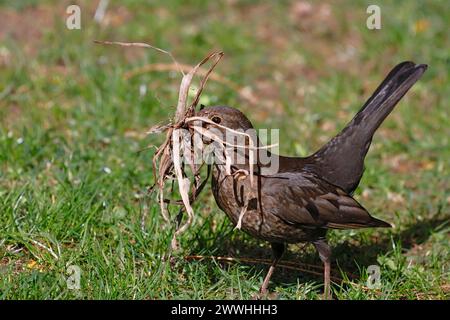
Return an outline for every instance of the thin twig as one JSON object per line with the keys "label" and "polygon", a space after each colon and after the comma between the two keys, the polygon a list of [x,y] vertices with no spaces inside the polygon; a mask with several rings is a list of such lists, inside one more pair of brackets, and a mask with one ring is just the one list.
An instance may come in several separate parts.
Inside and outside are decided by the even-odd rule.
{"label": "thin twig", "polygon": [[109,2],[109,0],[100,0],[98,4],[97,8],[94,15],[94,19],[97,23],[101,23],[105,15]]}
{"label": "thin twig", "polygon": [[[188,261],[193,260],[202,260],[207,259],[220,261],[228,263],[238,263],[242,262],[247,263],[268,265],[268,266],[272,265],[272,261],[268,259],[246,258],[238,258],[219,256],[212,256],[192,255],[183,257]],[[323,267],[312,265],[298,263],[286,262],[278,262],[277,267],[304,272],[319,276],[323,276],[323,272],[319,272],[310,270],[302,266],[323,270]],[[336,282],[341,282],[344,280],[338,277],[330,276],[331,279]]]}
{"label": "thin twig", "polygon": [[31,239],[30,240],[31,242],[42,248],[46,250],[57,260],[59,259],[58,255],[56,254],[55,253],[50,247],[48,247],[41,243],[35,240]]}
{"label": "thin twig", "polygon": [[[180,67],[184,72],[189,72],[193,67],[185,64],[161,63],[155,63],[153,64],[149,64],[139,68],[129,71],[124,74],[124,78],[127,80],[133,77],[143,74],[151,72],[162,72],[179,71]],[[218,82],[222,84],[237,92],[241,97],[249,102],[253,105],[257,104],[259,100],[252,92],[229,79],[221,75],[213,72],[210,76],[211,80]],[[205,75],[207,71],[203,69],[200,69],[197,71],[197,75],[201,76]]]}
{"label": "thin twig", "polygon": [[110,41],[106,41],[94,40],[94,43],[105,45],[116,45],[126,47],[134,47],[149,48],[168,55],[173,61],[177,67],[178,71],[184,76],[185,76],[185,74],[179,64],[170,51],[165,50],[146,43],[136,42],[128,42]]}

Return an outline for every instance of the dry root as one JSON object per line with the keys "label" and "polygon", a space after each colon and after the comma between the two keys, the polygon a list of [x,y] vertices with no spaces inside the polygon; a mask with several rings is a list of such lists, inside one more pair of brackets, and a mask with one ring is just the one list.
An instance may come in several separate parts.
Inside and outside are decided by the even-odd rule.
{"label": "dry root", "polygon": [[[154,185],[149,189],[150,193],[157,189],[161,214],[166,222],[171,223],[171,218],[166,206],[171,203],[181,205],[180,214],[184,211],[188,214],[184,224],[179,221],[171,242],[172,249],[178,248],[177,239],[180,234],[186,231],[193,221],[194,215],[192,204],[206,184],[210,171],[210,166],[208,166],[208,174],[205,180],[201,180],[200,172],[202,165],[195,164],[194,157],[195,148],[203,149],[203,145],[194,145],[193,139],[189,139],[196,132],[216,142],[225,160],[226,174],[231,175],[236,179],[248,176],[252,187],[254,183],[253,165],[255,161],[255,150],[263,148],[269,148],[273,146],[256,147],[252,138],[247,134],[215,123],[208,118],[195,116],[195,111],[204,88],[212,72],[223,56],[223,52],[212,52],[187,73],[183,73],[183,69],[173,56],[170,52],[144,43],[106,42],[95,41],[101,44],[110,44],[128,47],[135,47],[150,48],[169,55],[179,69],[183,76],[180,85],[176,112],[172,121],[164,125],[157,125],[149,129],[149,134],[166,132],[165,140],[157,149],[153,159]],[[241,135],[247,138],[248,144],[242,145],[231,144],[197,123],[206,123],[223,129],[236,135]],[[232,173],[232,156],[229,148],[247,148],[249,152],[249,170],[237,170]],[[210,61],[210,68],[205,72],[201,72],[201,82],[192,102],[188,103],[188,94],[194,77],[202,66]],[[182,200],[169,200],[165,198],[165,191],[167,182],[172,182],[176,180]],[[237,228],[241,228],[242,220],[247,208],[247,204],[243,204]],[[189,130],[190,136],[186,137],[181,134],[181,130]],[[191,182],[189,176],[193,177]],[[188,161],[183,162],[183,158]]]}

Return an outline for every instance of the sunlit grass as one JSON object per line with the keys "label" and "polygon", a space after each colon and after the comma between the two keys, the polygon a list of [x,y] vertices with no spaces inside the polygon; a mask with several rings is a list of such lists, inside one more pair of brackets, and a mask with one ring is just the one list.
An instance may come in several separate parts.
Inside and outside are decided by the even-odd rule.
{"label": "sunlit grass", "polygon": [[[51,15],[53,21],[30,43],[19,34],[0,34],[0,287],[0,299],[250,299],[257,291],[268,266],[246,263],[224,263],[213,260],[186,261],[184,255],[223,256],[270,259],[270,247],[234,229],[217,207],[207,187],[196,207],[196,222],[181,239],[181,250],[170,260],[164,259],[174,229],[164,225],[156,206],[146,198],[146,189],[152,183],[151,160],[153,149],[143,150],[159,138],[144,136],[147,128],[173,115],[180,77],[175,73],[155,72],[124,79],[124,73],[147,64],[171,61],[157,52],[94,45],[92,40],[144,41],[169,50],[183,63],[193,64],[214,49],[222,49],[226,54],[216,72],[243,88],[248,86],[259,100],[253,105],[228,86],[212,81],[205,90],[205,96],[212,102],[239,107],[259,127],[280,128],[282,154],[298,155],[312,152],[344,126],[394,65],[405,59],[431,65],[426,74],[397,107],[377,134],[366,162],[366,172],[355,197],[374,215],[396,225],[390,230],[338,231],[330,233],[330,241],[334,248],[334,273],[341,278],[350,273],[356,277],[333,285],[335,297],[341,299],[449,299],[449,226],[450,178],[449,117],[447,99],[449,95],[448,14],[447,1],[436,1],[425,6],[417,2],[380,1],[383,14],[383,29],[369,32],[365,27],[366,3],[345,1],[341,5],[315,4],[310,12],[298,17],[292,14],[294,4],[288,1],[260,4],[244,1],[229,5],[212,2],[207,6],[201,1],[157,1],[148,6],[132,0],[110,5],[109,25],[97,26],[90,19],[95,8],[87,1],[82,2],[83,25],[81,30],[70,31],[65,28],[64,6],[59,4]],[[314,275],[278,268],[270,288],[280,299],[317,299],[321,297],[322,278]],[[43,14],[37,8],[54,2],[16,1],[13,7],[1,2],[0,13],[15,12],[18,18],[26,10],[36,10],[34,14]],[[321,265],[316,253],[309,246],[302,250],[293,245],[285,260]],[[67,268],[70,264],[81,267],[81,290],[70,290],[67,286]],[[367,268],[370,264],[381,267],[381,285],[379,289],[367,289]],[[144,210],[149,210],[144,231],[140,228]],[[146,94],[140,96],[140,85],[148,86]],[[327,9],[330,16],[321,16]]]}

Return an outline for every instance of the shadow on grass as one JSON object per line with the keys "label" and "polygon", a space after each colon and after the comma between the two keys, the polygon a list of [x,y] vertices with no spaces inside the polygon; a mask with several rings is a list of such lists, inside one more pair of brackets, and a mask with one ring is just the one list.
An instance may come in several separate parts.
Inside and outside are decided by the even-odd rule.
{"label": "shadow on grass", "polygon": [[[360,277],[360,266],[366,267],[377,263],[378,255],[392,251],[391,236],[396,243],[400,243],[403,250],[409,250],[415,245],[419,245],[427,241],[434,230],[449,221],[448,217],[439,216],[409,226],[399,233],[386,232],[369,244],[361,244],[345,242],[333,247],[332,275],[342,279],[339,268],[351,279]],[[262,246],[262,242],[256,242],[248,236],[241,234],[233,234],[230,238],[230,233],[226,232],[226,236],[219,235],[207,251],[214,252],[214,256],[226,256],[238,259],[243,258],[271,259],[271,250],[269,245]],[[298,282],[322,282],[322,277],[314,274],[278,267],[272,278],[272,285],[292,284]],[[315,265],[322,268],[322,263],[312,245],[307,245],[300,250],[287,250],[281,262],[286,262]],[[253,263],[255,273],[264,276],[268,269],[268,265]],[[193,248],[193,252],[205,251],[205,247],[198,246]],[[240,263],[247,264],[245,261]]]}

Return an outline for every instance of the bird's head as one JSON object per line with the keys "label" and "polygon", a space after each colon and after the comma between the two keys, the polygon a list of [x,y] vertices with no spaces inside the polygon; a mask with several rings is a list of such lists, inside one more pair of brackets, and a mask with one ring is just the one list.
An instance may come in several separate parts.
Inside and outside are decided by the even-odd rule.
{"label": "bird's head", "polygon": [[[205,117],[216,123],[234,130],[241,130],[246,131],[253,128],[252,124],[244,114],[240,111],[234,108],[226,106],[214,106],[205,108],[197,113],[196,116]],[[212,124],[205,124],[206,127],[213,126]]]}
{"label": "bird's head", "polygon": [[[208,118],[212,123],[203,122],[202,126],[210,134],[203,134],[202,139],[205,144],[209,144],[213,142],[220,143],[221,146],[224,140],[227,147],[233,145],[248,146],[250,142],[249,137],[253,143],[254,146],[258,145],[258,139],[251,123],[243,113],[234,108],[226,106],[215,106],[211,107],[205,108],[195,114],[198,117]],[[237,148],[233,148],[232,162],[235,166],[248,164],[249,149]]]}
{"label": "bird's head", "polygon": [[[250,161],[256,162],[259,166],[269,174],[274,174],[266,169],[273,170],[272,161],[276,166],[276,171],[278,168],[278,156],[275,155],[277,161],[273,162],[272,153],[262,145],[257,135],[257,133],[249,119],[240,111],[234,108],[226,106],[214,106],[205,108],[195,114],[195,116],[209,118],[213,123],[209,123],[204,122],[202,126],[209,131],[213,132],[225,142],[227,147],[234,146],[231,158],[231,162],[235,168],[250,170],[249,165]],[[203,142],[208,145],[215,140],[213,136],[203,136]],[[259,148],[256,153],[252,153],[253,161],[250,152],[250,148],[242,148],[242,146],[255,147]],[[213,122],[219,125],[234,130],[232,131],[214,125]],[[266,162],[260,162],[262,158]]]}

